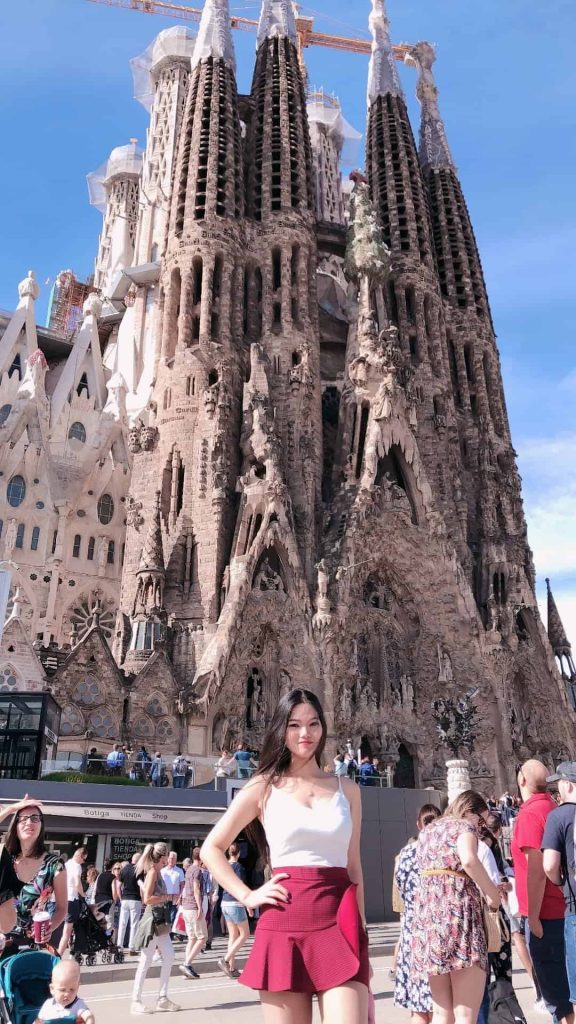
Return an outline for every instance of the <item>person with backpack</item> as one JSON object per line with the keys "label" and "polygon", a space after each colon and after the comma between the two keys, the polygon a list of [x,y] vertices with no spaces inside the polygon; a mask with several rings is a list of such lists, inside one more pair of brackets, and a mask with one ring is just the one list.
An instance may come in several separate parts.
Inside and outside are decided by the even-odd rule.
{"label": "person with backpack", "polygon": [[107,756],[106,760],[106,764],[110,774],[119,775],[121,774],[124,767],[126,757],[124,752],[119,743],[115,743],[113,748]]}
{"label": "person with backpack", "polygon": [[377,773],[370,757],[365,755],[361,760],[359,772],[359,784],[362,786],[371,786],[376,785],[376,779]]}
{"label": "person with backpack", "polygon": [[173,788],[185,788],[186,777],[188,769],[188,762],[181,752],[178,752],[173,762],[172,769],[172,774]]}
{"label": "person with backpack", "polygon": [[143,780],[147,780],[149,775],[152,759],[149,753],[143,744],[136,756],[135,763],[138,776]]}
{"label": "person with backpack", "polygon": [[572,1005],[576,1004],[576,875],[574,829],[576,809],[576,762],[564,762],[559,765],[556,773],[546,779],[548,783],[556,782],[562,802],[560,806],[552,810],[547,818],[542,843],[544,871],[549,881],[563,888],[565,904],[564,930],[565,948],[565,960]]}

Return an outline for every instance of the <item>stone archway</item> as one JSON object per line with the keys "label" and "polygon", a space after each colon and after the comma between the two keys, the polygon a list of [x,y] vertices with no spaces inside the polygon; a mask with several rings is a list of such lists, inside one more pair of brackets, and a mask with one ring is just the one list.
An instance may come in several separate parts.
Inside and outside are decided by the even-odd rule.
{"label": "stone archway", "polygon": [[402,741],[398,748],[398,759],[395,767],[394,776],[394,787],[404,789],[416,789],[416,769],[415,758],[410,752],[407,746]]}

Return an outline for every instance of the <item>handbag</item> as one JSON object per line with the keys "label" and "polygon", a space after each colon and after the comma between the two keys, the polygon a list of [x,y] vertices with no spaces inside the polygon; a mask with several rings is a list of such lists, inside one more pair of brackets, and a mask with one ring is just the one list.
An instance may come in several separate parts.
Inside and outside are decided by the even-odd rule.
{"label": "handbag", "polygon": [[488,953],[495,953],[499,952],[504,942],[505,938],[502,932],[502,924],[499,909],[495,910],[491,909],[486,899],[482,899],[482,905],[483,923],[486,936],[487,948]]}
{"label": "handbag", "polygon": [[186,925],[184,918],[183,912],[182,908],[179,908],[176,917],[172,926],[172,931],[174,934],[185,935],[187,934]]}

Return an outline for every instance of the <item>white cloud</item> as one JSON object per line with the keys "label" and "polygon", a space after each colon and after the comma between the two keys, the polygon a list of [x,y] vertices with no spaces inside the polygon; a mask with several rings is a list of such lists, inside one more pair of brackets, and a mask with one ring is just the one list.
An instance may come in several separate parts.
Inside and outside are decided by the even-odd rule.
{"label": "white cloud", "polygon": [[[547,439],[533,439],[524,441],[519,447],[519,462],[523,480],[523,489],[526,515],[528,523],[528,539],[533,550],[537,572],[541,578],[549,576],[554,578],[560,583],[576,573],[576,475],[573,471],[574,459],[576,451],[576,433],[566,433]],[[574,591],[576,602],[576,587]]]}

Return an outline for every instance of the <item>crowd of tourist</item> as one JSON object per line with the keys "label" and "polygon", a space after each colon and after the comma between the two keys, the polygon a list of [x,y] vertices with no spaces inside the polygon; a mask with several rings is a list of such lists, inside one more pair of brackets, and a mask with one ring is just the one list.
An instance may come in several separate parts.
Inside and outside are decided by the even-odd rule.
{"label": "crowd of tourist", "polygon": [[[540,761],[529,760],[518,773],[519,801],[505,794],[500,801],[486,800],[472,790],[459,795],[442,815],[435,805],[423,805],[416,820],[417,835],[398,853],[395,868],[396,905],[401,913],[401,932],[393,968],[396,1005],[410,1009],[414,1024],[438,1024],[479,1022],[524,1019],[512,986],[512,947],[532,981],[536,1010],[551,1016],[555,1024],[572,1024],[576,999],[576,891],[574,849],[574,825],[576,806],[576,763],[563,763],[552,776]],[[501,844],[504,824],[514,823],[510,860],[506,860]],[[553,784],[559,790],[556,799],[548,790]]]}
{"label": "crowd of tourist", "polygon": [[[281,701],[258,762],[242,746],[219,767],[255,774],[230,805],[202,847],[192,849],[182,864],[164,842],[151,843],[125,861],[107,861],[101,871],[87,862],[87,849],[80,845],[67,860],[49,852],[45,844],[43,807],[31,797],[0,809],[0,821],[12,817],[0,854],[0,928],[7,953],[37,937],[36,924],[43,917],[42,944],[55,946],[64,958],[86,903],[115,945],[138,958],[130,1011],[136,1015],[152,1012],[143,1000],[143,985],[154,959],[161,961],[156,1011],[179,1010],[168,994],[176,940],[186,944],[181,972],[190,980],[198,979],[196,959],[210,947],[216,920],[228,946],[217,965],[223,974],[259,991],[265,1021],[311,1020],[311,994],[319,994],[323,1021],[363,1024],[370,1018],[369,967],[360,854],[360,791],[348,775],[354,752],[337,755],[329,778],[322,757],[326,726],[320,704],[309,691],[294,691]],[[512,948],[532,980],[536,1008],[551,1015],[555,1024],[572,1024],[576,989],[576,895],[574,835],[576,763],[563,763],[552,777],[541,762],[530,759],[518,772],[519,808],[509,793],[496,802],[468,789],[442,812],[434,803],[421,806],[415,824],[416,834],[396,857],[394,902],[401,911],[401,931],[393,969],[396,1005],[410,1010],[414,1024],[485,1024],[524,1019],[512,986]],[[53,989],[77,999],[79,979],[75,968],[53,980]],[[249,917],[259,918],[253,949],[241,974],[236,960],[250,933]],[[510,859],[501,845],[504,830],[514,818]],[[89,1012],[76,1015],[91,1024]]]}

